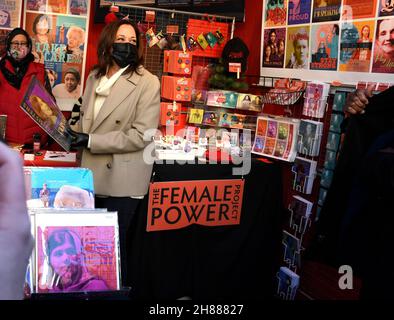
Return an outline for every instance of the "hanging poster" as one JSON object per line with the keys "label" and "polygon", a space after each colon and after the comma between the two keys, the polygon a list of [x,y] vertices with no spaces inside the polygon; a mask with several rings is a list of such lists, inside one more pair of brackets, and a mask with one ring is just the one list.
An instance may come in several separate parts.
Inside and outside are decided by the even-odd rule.
{"label": "hanging poster", "polygon": [[312,21],[315,22],[336,21],[340,19],[340,14],[341,0],[313,0],[313,10]]}
{"label": "hanging poster", "polygon": [[286,25],[287,17],[287,0],[269,0],[265,2],[265,27],[281,26],[285,26]]}
{"label": "hanging poster", "polygon": [[289,4],[288,25],[290,25],[308,23],[310,22],[311,2],[313,0],[289,0]]}
{"label": "hanging poster", "polygon": [[284,64],[286,32],[286,28],[273,28],[269,29],[264,29],[264,43],[263,62],[263,66],[265,67],[282,68]]}
{"label": "hanging poster", "polygon": [[22,1],[20,0],[0,0],[0,29],[5,29],[12,30],[12,29],[20,26],[21,22],[21,17]]}
{"label": "hanging poster", "polygon": [[332,71],[337,69],[339,38],[339,24],[320,24],[318,25],[312,25],[311,38],[311,55],[310,70],[330,70]]}
{"label": "hanging poster", "polygon": [[394,17],[392,17],[377,21],[376,32],[374,47],[373,61],[372,68],[372,72],[392,74],[394,71]]}
{"label": "hanging poster", "polygon": [[386,16],[393,16],[394,14],[394,1],[392,0],[380,0],[379,3],[378,17],[379,16],[383,17]]}
{"label": "hanging poster", "polygon": [[340,44],[340,62],[339,71],[368,72],[370,68],[370,63],[371,59],[374,29],[374,23],[373,19],[368,21],[361,21],[345,22],[342,24]]}
{"label": "hanging poster", "polygon": [[377,1],[379,0],[368,0],[370,1],[362,0],[344,0],[342,8],[342,19],[345,20],[359,19],[368,18],[372,18],[375,16]]}
{"label": "hanging poster", "polygon": [[77,100],[82,94],[86,48],[88,28],[87,11],[90,0],[78,0],[62,1],[47,0],[45,4],[46,12],[38,12],[37,6],[33,6],[33,1],[26,2],[25,24],[25,28],[32,38],[33,46],[32,52],[35,57],[35,61],[44,64],[52,87],[52,92],[56,99],[57,104],[62,111],[71,111],[73,106]]}
{"label": "hanging poster", "polygon": [[287,38],[286,61],[286,68],[299,69],[308,69],[309,57],[309,26],[304,26],[300,27],[288,27]]}

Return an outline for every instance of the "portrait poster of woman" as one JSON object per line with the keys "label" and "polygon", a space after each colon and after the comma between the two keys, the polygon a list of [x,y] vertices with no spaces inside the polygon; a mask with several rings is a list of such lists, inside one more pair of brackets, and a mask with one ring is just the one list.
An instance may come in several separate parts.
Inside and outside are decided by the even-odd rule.
{"label": "portrait poster of woman", "polygon": [[343,23],[342,25],[340,43],[340,58],[339,71],[368,72],[370,67],[372,52],[373,36],[375,31],[374,22],[373,20],[369,20],[365,21],[356,21]]}
{"label": "portrait poster of woman", "polygon": [[273,28],[269,29],[264,29],[264,42],[263,63],[263,67],[282,68],[284,64],[285,52],[286,28]]}
{"label": "portrait poster of woman", "polygon": [[18,0],[15,0],[11,1],[0,1],[0,29],[4,29],[11,30],[17,27],[21,27],[21,20],[22,1]]}
{"label": "portrait poster of woman", "polygon": [[66,292],[112,291],[120,289],[119,261],[119,248],[117,214],[113,212],[96,211],[80,213],[63,212],[54,214],[48,213],[44,214],[37,212],[35,220],[36,242],[35,241],[36,257],[35,271],[36,275],[36,292],[41,293]]}

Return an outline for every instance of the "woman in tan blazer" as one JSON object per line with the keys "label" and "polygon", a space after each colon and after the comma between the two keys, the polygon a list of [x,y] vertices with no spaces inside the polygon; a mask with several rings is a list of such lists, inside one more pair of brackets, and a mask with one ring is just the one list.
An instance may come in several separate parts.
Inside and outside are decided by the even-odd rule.
{"label": "woman in tan blazer", "polygon": [[81,166],[93,170],[96,197],[95,202],[96,208],[107,208],[112,211],[117,211],[119,224],[123,285],[127,284],[126,273],[126,251],[128,247],[126,234],[134,214],[141,200],[147,193],[152,170],[152,164],[146,163],[143,158],[144,150],[151,141],[146,133],[151,129],[156,129],[159,123],[160,103],[160,83],[158,78],[145,69],[142,64],[143,58],[140,34],[136,25],[128,20],[120,20],[108,24],[102,31],[98,45],[98,63],[88,77],[80,111],[80,120],[72,127],[73,147],[83,147]]}

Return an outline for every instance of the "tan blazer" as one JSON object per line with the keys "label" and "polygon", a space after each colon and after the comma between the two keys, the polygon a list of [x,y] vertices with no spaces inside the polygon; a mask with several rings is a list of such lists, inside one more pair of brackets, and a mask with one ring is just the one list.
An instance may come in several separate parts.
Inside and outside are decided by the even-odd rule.
{"label": "tan blazer", "polygon": [[145,69],[141,67],[139,72],[141,76],[136,73],[121,76],[114,84],[109,95],[106,99],[95,120],[93,122],[93,111],[96,96],[95,92],[98,82],[93,73],[90,74],[87,80],[81,108],[80,119],[73,129],[90,135],[90,149],[83,149],[81,167],[92,169],[94,177],[95,193],[99,195],[121,197],[146,195],[152,171],[152,164],[145,163],[143,159],[144,148],[151,142],[143,140],[144,132],[149,129],[154,129],[158,128],[160,109],[160,83],[158,78]]}

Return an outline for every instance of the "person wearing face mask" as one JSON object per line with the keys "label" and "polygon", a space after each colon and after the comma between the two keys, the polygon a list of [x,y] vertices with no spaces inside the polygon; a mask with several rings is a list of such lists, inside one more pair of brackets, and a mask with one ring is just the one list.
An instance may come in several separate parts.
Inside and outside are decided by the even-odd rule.
{"label": "person wearing face mask", "polygon": [[6,39],[6,51],[0,61],[0,114],[7,115],[6,134],[6,140],[8,143],[23,144],[33,144],[33,135],[38,132],[41,136],[41,143],[44,144],[47,140],[47,136],[43,130],[20,108],[21,101],[34,75],[46,88],[51,93],[50,84],[45,72],[44,65],[40,64],[34,62],[34,57],[31,52],[32,48],[32,42],[25,30],[20,28],[16,28],[11,31]]}
{"label": "person wearing face mask", "polygon": [[95,201],[96,207],[118,212],[120,239],[122,280],[123,284],[127,284],[127,273],[126,256],[129,246],[126,235],[134,214],[141,200],[147,193],[152,171],[152,164],[144,160],[144,150],[151,142],[159,123],[160,105],[160,83],[157,77],[153,75],[143,67],[141,36],[137,26],[129,20],[119,20],[106,25],[100,36],[97,50],[98,60],[98,65],[94,67],[87,79],[80,111],[80,119],[68,130],[73,138],[72,147],[83,147],[81,166],[93,170],[96,196]]}

